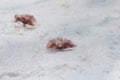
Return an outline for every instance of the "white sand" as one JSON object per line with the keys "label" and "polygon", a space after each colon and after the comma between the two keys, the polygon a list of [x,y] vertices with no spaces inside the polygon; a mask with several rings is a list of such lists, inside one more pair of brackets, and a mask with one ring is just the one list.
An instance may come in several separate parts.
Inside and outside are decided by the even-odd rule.
{"label": "white sand", "polygon": [[[120,0],[11,0],[1,0],[0,5],[0,80],[120,80]],[[56,37],[61,37],[71,39],[78,46],[71,51],[59,52],[50,52],[46,50],[46,45],[48,41]],[[14,23],[14,14],[24,14],[26,13],[31,14],[35,16],[37,20],[37,24],[35,29],[31,30],[27,30],[23,28],[21,23]]]}

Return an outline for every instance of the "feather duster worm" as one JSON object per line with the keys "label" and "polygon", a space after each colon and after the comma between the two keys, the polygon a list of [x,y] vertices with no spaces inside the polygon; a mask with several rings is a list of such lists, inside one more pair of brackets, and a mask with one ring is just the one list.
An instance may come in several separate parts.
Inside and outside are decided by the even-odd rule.
{"label": "feather duster worm", "polygon": [[75,43],[74,45],[73,42],[71,40],[60,38],[55,38],[57,39],[53,39],[49,41],[47,45],[47,49],[52,50],[64,51],[64,50],[75,47]]}
{"label": "feather duster worm", "polygon": [[34,26],[36,23],[36,18],[35,20],[34,16],[27,14],[20,15],[16,14],[14,17],[15,17],[15,22],[19,22],[18,21],[23,23],[23,25],[25,28],[27,24],[28,25]]}

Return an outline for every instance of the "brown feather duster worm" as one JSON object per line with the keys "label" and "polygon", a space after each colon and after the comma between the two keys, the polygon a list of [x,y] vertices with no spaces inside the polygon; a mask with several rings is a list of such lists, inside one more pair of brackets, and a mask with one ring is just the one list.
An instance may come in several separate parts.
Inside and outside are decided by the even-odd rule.
{"label": "brown feather duster worm", "polygon": [[15,22],[18,22],[16,21],[22,22],[24,27],[26,27],[26,25],[29,25],[34,26],[36,24],[36,20],[34,16],[33,15],[25,14],[19,15],[17,14],[13,17],[15,17]]}
{"label": "brown feather duster worm", "polygon": [[71,40],[60,38],[55,38],[57,39],[53,39],[49,41],[47,45],[47,49],[54,50],[64,51],[64,50],[75,47],[75,43],[74,45],[73,42]]}

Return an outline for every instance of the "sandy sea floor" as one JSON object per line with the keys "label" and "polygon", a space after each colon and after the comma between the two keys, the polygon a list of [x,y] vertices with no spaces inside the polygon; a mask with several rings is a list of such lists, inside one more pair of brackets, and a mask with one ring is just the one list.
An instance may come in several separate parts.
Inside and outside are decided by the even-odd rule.
{"label": "sandy sea floor", "polygon": [[[12,2],[9,0],[1,0],[0,5],[0,80],[120,80],[120,0],[12,0]],[[46,45],[48,41],[57,37],[61,37],[71,39],[77,46],[71,51],[55,52],[51,52],[46,49]],[[24,28],[21,23],[14,23],[14,15],[17,14],[27,14],[25,13],[34,15],[37,21],[37,24],[34,29],[30,30]]]}

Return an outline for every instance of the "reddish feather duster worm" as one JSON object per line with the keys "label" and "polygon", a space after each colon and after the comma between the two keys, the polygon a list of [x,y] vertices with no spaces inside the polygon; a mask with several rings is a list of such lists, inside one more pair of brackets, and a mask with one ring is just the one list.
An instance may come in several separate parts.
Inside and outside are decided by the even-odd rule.
{"label": "reddish feather duster worm", "polygon": [[26,27],[26,25],[29,25],[34,26],[36,23],[36,18],[35,20],[34,16],[27,14],[20,15],[16,14],[15,17],[15,22],[20,21],[18,22],[22,22],[24,27]]}
{"label": "reddish feather duster worm", "polygon": [[55,38],[57,39],[53,39],[49,41],[47,45],[47,49],[53,50],[57,50],[61,51],[67,49],[75,47],[75,43],[74,45],[73,42],[71,40],[60,38]]}

